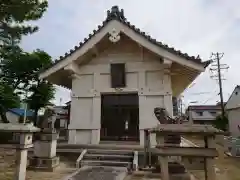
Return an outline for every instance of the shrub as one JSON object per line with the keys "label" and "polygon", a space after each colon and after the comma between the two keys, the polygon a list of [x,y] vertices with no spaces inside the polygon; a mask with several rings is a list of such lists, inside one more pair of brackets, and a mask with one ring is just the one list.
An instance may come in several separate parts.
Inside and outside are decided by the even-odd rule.
{"label": "shrub", "polygon": [[216,127],[218,129],[225,131],[229,130],[228,129],[228,118],[225,116],[220,115],[216,117],[216,119],[213,124],[215,128]]}

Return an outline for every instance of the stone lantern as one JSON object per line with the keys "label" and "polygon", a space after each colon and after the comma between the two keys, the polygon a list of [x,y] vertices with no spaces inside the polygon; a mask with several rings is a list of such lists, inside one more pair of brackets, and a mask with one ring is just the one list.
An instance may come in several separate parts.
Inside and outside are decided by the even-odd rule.
{"label": "stone lantern", "polygon": [[[13,141],[6,138],[2,138],[4,139],[0,141],[1,142],[0,147],[4,148],[5,149],[16,149],[16,165],[17,165],[15,177],[16,180],[25,180],[26,176],[27,158],[28,149],[32,147],[33,147],[32,140],[33,133],[38,132],[41,130],[35,127],[31,124],[15,124],[7,123],[9,124],[1,123],[0,124],[0,132],[6,133],[6,137],[14,138],[12,137],[17,134],[17,138]],[[12,136],[7,136],[7,135],[11,135]]]}

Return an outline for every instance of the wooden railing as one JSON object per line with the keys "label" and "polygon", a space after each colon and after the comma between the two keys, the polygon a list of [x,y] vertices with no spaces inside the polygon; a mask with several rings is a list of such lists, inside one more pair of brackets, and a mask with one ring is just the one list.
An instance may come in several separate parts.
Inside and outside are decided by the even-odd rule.
{"label": "wooden railing", "polygon": [[[170,176],[169,177],[168,162],[170,156],[176,156],[187,157],[198,158],[200,157],[204,159],[204,163],[205,179],[208,180],[215,180],[215,172],[213,159],[219,155],[216,149],[215,134],[223,134],[223,132],[216,129],[211,126],[207,125],[195,125],[173,124],[162,124],[157,127],[150,129],[146,129],[145,132],[144,150],[145,152],[145,165],[151,165],[151,155],[158,156],[161,172],[162,180],[169,180]],[[195,135],[199,136],[203,138],[205,143],[204,147],[191,147],[169,146],[165,141],[166,135],[170,134],[179,135]],[[157,146],[152,148],[150,138],[151,133],[156,134]]]}

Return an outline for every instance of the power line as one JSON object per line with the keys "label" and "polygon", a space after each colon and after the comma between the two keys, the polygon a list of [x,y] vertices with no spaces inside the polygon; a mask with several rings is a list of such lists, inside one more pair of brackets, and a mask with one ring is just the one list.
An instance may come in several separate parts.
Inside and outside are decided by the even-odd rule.
{"label": "power line", "polygon": [[217,52],[218,53],[212,53],[211,58],[212,62],[213,62],[211,66],[210,71],[214,74],[211,76],[209,76],[213,79],[218,81],[219,89],[219,91],[221,106],[222,115],[224,118],[225,114],[224,103],[223,98],[222,81],[223,80],[227,80],[223,77],[222,70],[226,70],[230,67],[226,64],[220,64],[220,60],[221,60],[224,54],[225,53],[221,53]]}
{"label": "power line", "polygon": [[217,94],[215,94],[209,98],[204,102],[202,103],[205,104],[210,100],[211,100],[217,96],[219,95]]}
{"label": "power line", "polygon": [[198,93],[193,93],[187,94],[190,96],[196,95],[209,94],[213,92],[196,92]]}

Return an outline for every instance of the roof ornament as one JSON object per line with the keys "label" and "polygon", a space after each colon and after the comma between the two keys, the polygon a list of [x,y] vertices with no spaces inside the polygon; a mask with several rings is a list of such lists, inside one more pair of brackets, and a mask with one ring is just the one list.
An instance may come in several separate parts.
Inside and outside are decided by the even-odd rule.
{"label": "roof ornament", "polygon": [[109,33],[109,40],[114,43],[118,42],[120,39],[120,31],[115,29],[114,27]]}
{"label": "roof ornament", "polygon": [[126,19],[124,15],[124,11],[122,8],[120,11],[118,6],[112,6],[111,11],[109,9],[107,12],[107,18],[108,22],[110,20],[116,19],[120,20],[125,21]]}

